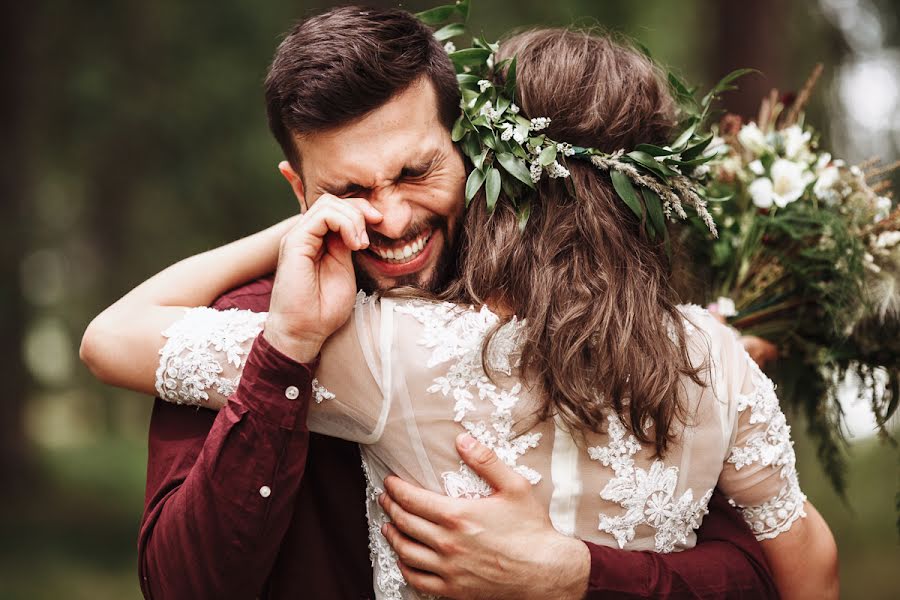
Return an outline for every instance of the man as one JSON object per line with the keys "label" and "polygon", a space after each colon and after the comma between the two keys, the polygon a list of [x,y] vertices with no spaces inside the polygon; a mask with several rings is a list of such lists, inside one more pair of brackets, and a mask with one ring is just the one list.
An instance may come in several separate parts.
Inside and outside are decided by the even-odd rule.
{"label": "man", "polygon": [[[459,99],[453,67],[430,31],[406,12],[347,7],[336,9],[299,23],[279,47],[265,85],[269,123],[288,160],[279,166],[307,214],[293,240],[284,241],[276,280],[259,280],[223,296],[215,306],[270,310],[266,325],[249,356],[239,388],[219,414],[156,402],[151,423],[146,507],[138,543],[142,589],[147,598],[370,598],[374,592],[365,547],[364,484],[355,445],[309,434],[305,424],[317,351],[346,294],[310,297],[313,286],[292,276],[296,264],[304,259],[303,226],[360,231],[353,260],[360,287],[372,290],[408,283],[435,290],[453,272],[455,242],[464,205],[465,164],[449,138]],[[457,597],[499,598],[668,597],[774,596],[774,589],[759,548],[737,514],[716,495],[696,549],[673,555],[624,552],[575,541],[556,532],[522,480],[485,448],[464,437],[457,442],[461,457],[498,491],[473,510],[473,501],[449,499],[389,478],[383,504],[395,523],[383,531],[403,562],[424,546],[441,556],[442,572],[426,573],[403,566],[408,583]],[[426,523],[429,534],[411,537],[411,526]],[[366,199],[379,214],[367,214],[358,198]]]}

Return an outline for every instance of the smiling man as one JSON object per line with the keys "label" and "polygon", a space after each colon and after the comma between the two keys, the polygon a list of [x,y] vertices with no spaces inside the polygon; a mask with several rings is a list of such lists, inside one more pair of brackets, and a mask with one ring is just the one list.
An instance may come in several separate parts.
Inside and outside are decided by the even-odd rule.
{"label": "smiling man", "polygon": [[[365,488],[356,445],[308,433],[306,422],[315,364],[296,332],[303,331],[304,307],[292,302],[305,282],[292,280],[283,263],[273,287],[271,278],[253,282],[222,297],[214,306],[270,311],[265,330],[250,353],[239,388],[222,411],[197,410],[156,400],[151,425],[146,503],[139,543],[142,590],[147,598],[372,598],[372,573],[368,563]],[[449,134],[458,111],[459,95],[452,64],[429,30],[405,11],[344,7],[305,20],[294,27],[278,49],[265,85],[269,123],[288,160],[279,166],[304,210],[330,206],[338,223],[355,223],[371,245],[353,256],[360,287],[373,291],[407,283],[434,290],[453,275],[455,244],[464,205],[465,165]],[[774,588],[755,541],[737,514],[715,495],[695,549],[672,555],[630,553],[578,542],[555,532],[528,489],[515,483],[516,476],[483,447],[460,444],[462,458],[497,489],[490,514],[473,509],[473,503],[441,497],[440,505],[426,492],[386,481],[395,498],[382,500],[405,518],[385,533],[403,556],[426,544],[442,556],[443,573],[404,571],[414,587],[420,578],[439,577],[457,597],[492,598],[665,597],[768,597]],[[364,229],[355,199],[367,199],[381,215]],[[430,539],[413,539],[404,523],[426,524]],[[512,531],[511,522],[533,525]]]}
{"label": "smiling man", "polygon": [[[368,232],[370,247],[353,255],[359,286],[369,292],[401,285],[413,285],[434,291],[451,275],[454,259],[453,249],[463,209],[463,193],[466,175],[462,156],[449,137],[448,128],[456,116],[459,101],[455,78],[448,78],[443,64],[438,72],[413,76],[422,65],[410,65],[411,82],[396,81],[401,91],[378,108],[367,112],[345,124],[323,123],[307,116],[303,119],[293,103],[281,122],[270,113],[270,122],[290,161],[280,164],[280,170],[291,185],[302,206],[307,207],[323,196],[366,198],[385,218]],[[269,78],[270,90],[295,85],[309,75],[285,70],[277,58]],[[275,107],[282,96],[270,93],[270,111],[278,111]],[[379,90],[372,94],[379,100]]]}

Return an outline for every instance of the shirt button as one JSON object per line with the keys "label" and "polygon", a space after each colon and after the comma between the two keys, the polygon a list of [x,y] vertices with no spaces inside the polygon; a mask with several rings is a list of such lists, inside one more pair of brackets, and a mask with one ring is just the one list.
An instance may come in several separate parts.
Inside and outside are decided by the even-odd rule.
{"label": "shirt button", "polygon": [[299,389],[295,386],[289,386],[285,391],[285,395],[288,399],[293,400],[297,399],[299,396]]}
{"label": "shirt button", "polygon": [[268,498],[271,494],[271,490],[269,486],[268,486],[263,485],[259,490],[259,494],[264,498]]}

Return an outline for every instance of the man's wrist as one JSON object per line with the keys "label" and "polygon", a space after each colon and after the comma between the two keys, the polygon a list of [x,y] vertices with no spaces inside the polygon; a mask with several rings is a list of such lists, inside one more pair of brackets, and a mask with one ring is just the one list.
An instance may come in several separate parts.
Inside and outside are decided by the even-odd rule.
{"label": "man's wrist", "polygon": [[311,363],[317,358],[325,339],[313,336],[293,336],[283,334],[277,326],[272,324],[270,318],[266,323],[263,336],[270,345],[289,358],[299,363]]}
{"label": "man's wrist", "polygon": [[552,572],[548,572],[549,589],[545,589],[541,594],[552,594],[553,598],[568,600],[582,600],[587,593],[590,578],[591,560],[589,549],[581,540],[560,534],[558,542],[548,544],[544,547],[548,553],[544,566],[549,566]]}

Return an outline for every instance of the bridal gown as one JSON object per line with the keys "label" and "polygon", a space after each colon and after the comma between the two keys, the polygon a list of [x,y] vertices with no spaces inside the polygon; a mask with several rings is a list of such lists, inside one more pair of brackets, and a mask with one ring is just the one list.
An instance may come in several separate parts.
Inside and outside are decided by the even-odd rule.
{"label": "bridal gown", "polygon": [[[376,594],[381,599],[420,598],[403,580],[394,554],[379,530],[387,518],[377,501],[385,477],[392,473],[430,490],[456,497],[478,498],[491,494],[491,488],[460,461],[453,440],[465,429],[530,482],[558,531],[584,540],[630,550],[670,552],[691,548],[714,487],[718,486],[740,510],[759,540],[776,537],[802,516],[805,497],[798,484],[792,442],[773,385],[744,350],[736,334],[697,305],[680,305],[694,365],[706,364],[704,388],[686,379],[688,423],[676,429],[677,441],[661,459],[649,445],[639,443],[610,411],[603,432],[572,435],[560,421],[535,419],[542,392],[517,370],[522,322],[514,318],[499,328],[486,351],[489,374],[483,369],[482,346],[487,335],[503,321],[486,307],[478,309],[431,301],[369,297],[360,293],[350,319],[325,343],[316,373],[308,422],[309,430],[359,443],[368,484],[366,507]],[[267,314],[196,307],[168,329],[157,375],[157,391],[169,402],[221,406],[237,386],[244,362]]]}

